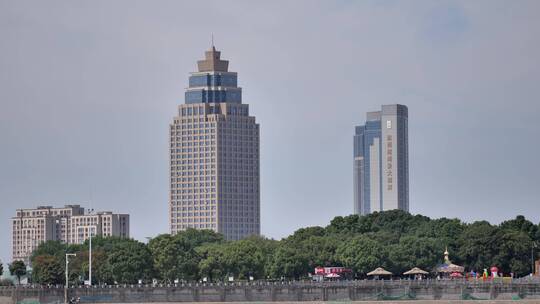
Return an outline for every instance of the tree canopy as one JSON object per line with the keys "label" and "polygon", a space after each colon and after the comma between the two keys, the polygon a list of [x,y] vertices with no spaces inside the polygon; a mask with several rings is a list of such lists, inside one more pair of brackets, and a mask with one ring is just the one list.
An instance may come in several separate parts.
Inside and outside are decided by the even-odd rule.
{"label": "tree canopy", "polygon": [[[531,271],[531,248],[540,241],[540,227],[521,216],[495,226],[485,221],[464,223],[457,219],[440,218],[434,219],[397,210],[362,215],[336,216],[327,227],[306,227],[279,241],[260,237],[251,237],[237,241],[225,241],[222,235],[209,230],[188,229],[175,235],[163,234],[151,239],[148,244],[126,239],[93,237],[93,272],[94,282],[105,283],[135,283],[139,280],[147,281],[155,278],[165,282],[203,280],[222,281],[231,276],[239,280],[258,279],[299,279],[307,276],[318,266],[343,266],[353,269],[355,277],[361,278],[376,267],[383,267],[398,275],[413,267],[419,267],[432,272],[443,260],[443,252],[448,248],[452,262],[463,265],[467,270],[481,271],[494,265],[507,275],[525,276]],[[45,284],[57,284],[62,282],[66,252],[78,253],[76,257],[70,259],[70,280],[76,281],[88,277],[88,242],[80,245],[67,245],[57,242],[50,241],[40,245],[31,257],[34,282]]]}
{"label": "tree canopy", "polygon": [[9,265],[9,270],[11,274],[12,275],[16,276],[18,280],[19,285],[20,284],[21,278],[25,276],[27,273],[26,266],[24,262],[19,260],[17,260],[15,261]]}

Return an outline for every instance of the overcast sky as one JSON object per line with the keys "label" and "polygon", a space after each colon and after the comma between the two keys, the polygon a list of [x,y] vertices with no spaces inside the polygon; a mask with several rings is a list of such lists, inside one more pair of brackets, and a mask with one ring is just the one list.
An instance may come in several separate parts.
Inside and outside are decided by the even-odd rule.
{"label": "overcast sky", "polygon": [[495,223],[522,213],[537,224],[540,220],[540,119],[540,1],[235,1],[1,1],[0,13],[0,260],[11,260],[11,220],[16,208],[79,203],[87,207],[131,214],[131,235],[139,240],[168,231],[168,126],[183,100],[189,72],[196,71],[196,63],[209,47],[212,33],[223,58],[230,61],[230,70],[238,72],[244,100],[261,126],[261,179],[262,233],[278,239],[303,226],[326,225],[333,216],[352,214],[352,138],[355,125],[364,124],[365,112],[378,110],[381,104],[401,103],[409,106],[410,192],[410,212],[435,217],[458,217],[466,221],[485,219]]}

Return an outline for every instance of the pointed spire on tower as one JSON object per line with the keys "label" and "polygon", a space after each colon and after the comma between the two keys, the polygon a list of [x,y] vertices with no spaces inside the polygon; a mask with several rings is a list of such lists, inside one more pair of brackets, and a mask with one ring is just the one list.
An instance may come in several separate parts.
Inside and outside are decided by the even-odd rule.
{"label": "pointed spire on tower", "polygon": [[212,35],[212,44],[210,50],[205,52],[205,59],[198,61],[198,68],[199,72],[208,72],[213,71],[228,72],[228,60],[220,60],[220,52],[216,50],[214,45],[213,34]]}

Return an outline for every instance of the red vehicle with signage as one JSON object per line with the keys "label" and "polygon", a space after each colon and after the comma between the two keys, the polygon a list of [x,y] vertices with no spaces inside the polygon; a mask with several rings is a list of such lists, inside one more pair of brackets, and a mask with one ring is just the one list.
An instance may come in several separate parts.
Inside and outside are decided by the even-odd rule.
{"label": "red vehicle with signage", "polygon": [[352,275],[352,270],[344,267],[316,267],[314,270],[314,274],[313,279],[317,281],[322,281],[325,279],[346,279],[351,277]]}

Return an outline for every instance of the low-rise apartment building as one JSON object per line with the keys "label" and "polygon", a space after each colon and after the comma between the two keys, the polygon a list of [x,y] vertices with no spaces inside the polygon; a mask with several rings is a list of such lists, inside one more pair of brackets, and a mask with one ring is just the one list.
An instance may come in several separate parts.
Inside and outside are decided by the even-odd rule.
{"label": "low-rise apartment building", "polygon": [[39,206],[33,209],[17,209],[16,214],[12,219],[12,254],[13,260],[22,260],[29,265],[29,259],[33,251],[42,243],[49,240],[56,240],[70,244],[82,244],[90,235],[115,236],[129,238],[129,214],[115,214],[111,212],[85,212],[85,209],[79,205],[66,205],[60,208],[55,208],[51,206]]}

